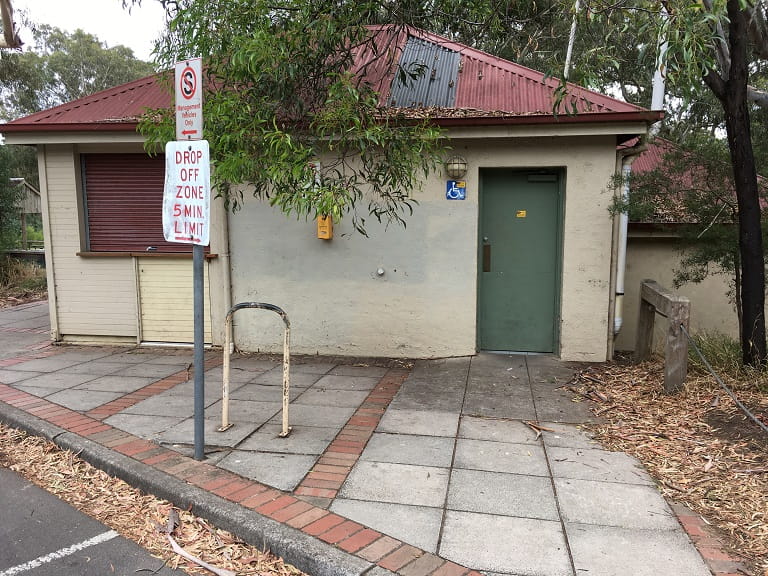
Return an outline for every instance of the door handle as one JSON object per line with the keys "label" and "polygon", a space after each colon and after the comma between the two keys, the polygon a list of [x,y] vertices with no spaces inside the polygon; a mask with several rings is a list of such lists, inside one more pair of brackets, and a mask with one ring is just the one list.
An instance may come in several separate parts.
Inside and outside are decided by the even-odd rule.
{"label": "door handle", "polygon": [[487,243],[483,244],[482,260],[483,272],[491,272],[491,245]]}

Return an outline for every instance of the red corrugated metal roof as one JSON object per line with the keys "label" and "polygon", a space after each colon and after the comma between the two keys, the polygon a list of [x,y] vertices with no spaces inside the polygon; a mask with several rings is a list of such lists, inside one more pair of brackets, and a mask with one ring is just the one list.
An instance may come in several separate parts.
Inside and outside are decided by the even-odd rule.
{"label": "red corrugated metal roof", "polygon": [[154,75],[90,95],[13,121],[3,126],[1,131],[12,132],[13,128],[23,126],[29,128],[69,130],[83,129],[92,130],[96,129],[115,130],[127,129],[134,130],[137,120],[147,109],[171,107],[172,98],[163,86],[159,75]]}
{"label": "red corrugated metal roof", "polygon": [[[435,108],[430,116],[447,125],[490,124],[537,124],[555,122],[613,122],[627,120],[653,121],[660,118],[659,114],[568,83],[567,111],[574,105],[579,114],[552,114],[553,100],[558,81],[543,74],[428,32],[407,27],[371,26],[376,41],[362,49],[356,58],[355,70],[380,91],[382,103],[387,101],[397,66],[409,37],[418,38],[461,54],[453,110],[470,109],[482,112],[458,118],[456,113],[442,114]],[[155,75],[100,92],[11,122],[0,126],[1,132],[108,130],[134,130],[138,119],[146,109],[172,107],[172,99]],[[425,74],[415,81],[430,82],[430,74]]]}
{"label": "red corrugated metal roof", "polygon": [[644,173],[655,169],[663,165],[666,155],[674,150],[676,145],[672,142],[663,138],[658,137],[647,144],[647,149],[640,154],[632,163],[632,171],[635,173]]}
{"label": "red corrugated metal roof", "polygon": [[[446,38],[418,29],[387,26],[370,27],[376,34],[376,50],[367,50],[358,56],[358,67],[378,55],[387,53],[401,55],[409,35],[454,51],[461,55],[455,107],[505,112],[517,115],[552,115],[555,91],[559,85],[559,80],[552,78],[545,78],[545,74],[452,41]],[[578,113],[639,112],[648,112],[642,108],[596,92],[568,83],[567,108],[563,108],[562,114],[574,104]],[[379,84],[382,100],[386,102],[393,77],[393,69],[390,63],[373,64],[372,71],[390,70],[384,82]],[[416,81],[431,81],[428,72]]]}

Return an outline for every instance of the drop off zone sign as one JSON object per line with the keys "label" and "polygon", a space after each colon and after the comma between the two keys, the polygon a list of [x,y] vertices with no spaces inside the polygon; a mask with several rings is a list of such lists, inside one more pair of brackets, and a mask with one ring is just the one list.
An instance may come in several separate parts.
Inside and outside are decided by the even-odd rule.
{"label": "drop off zone sign", "polygon": [[205,246],[209,245],[210,202],[210,158],[208,142],[204,140],[180,142],[176,141],[166,143],[166,150],[165,186],[163,200],[163,228],[165,241],[195,244]]}

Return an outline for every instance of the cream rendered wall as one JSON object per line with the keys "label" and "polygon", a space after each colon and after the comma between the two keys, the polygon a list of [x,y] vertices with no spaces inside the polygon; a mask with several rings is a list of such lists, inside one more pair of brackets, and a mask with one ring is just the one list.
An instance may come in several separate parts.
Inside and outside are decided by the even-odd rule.
{"label": "cream rendered wall", "polygon": [[67,144],[51,144],[39,147],[39,163],[41,167],[41,191],[49,235],[45,240],[47,266],[51,268],[49,275],[55,286],[55,295],[52,299],[55,330],[54,338],[90,336],[101,337],[136,337],[137,325],[137,310],[134,266],[131,258],[82,258],[76,254],[81,251],[81,220],[79,209],[77,184],[79,172],[74,146]]}
{"label": "cream rendered wall", "polygon": [[[615,167],[615,137],[607,134],[584,137],[543,137],[452,141],[453,150],[465,156],[469,165],[466,201],[446,201],[444,175],[433,174],[414,196],[419,202],[405,229],[392,224],[388,230],[367,217],[369,239],[354,233],[348,220],[336,225],[334,239],[326,242],[315,238],[315,222],[287,218],[264,202],[247,199],[242,210],[230,217],[233,303],[259,300],[283,307],[291,319],[292,350],[296,353],[407,357],[436,357],[470,355],[476,351],[478,196],[480,169],[495,167],[529,168],[542,167],[563,169],[565,190],[560,339],[560,356],[567,360],[601,361],[606,360],[612,230],[608,184]],[[241,311],[235,319],[235,343],[242,351],[278,351],[282,347],[282,326],[277,316],[263,311]]]}
{"label": "cream rendered wall", "polygon": [[[712,275],[699,284],[687,284],[676,290],[673,285],[674,270],[679,266],[681,255],[672,238],[647,238],[630,236],[628,244],[625,293],[624,324],[616,340],[616,350],[634,350],[639,306],[639,295],[640,283],[646,279],[654,279],[666,288],[691,299],[691,317],[690,328],[692,332],[719,332],[738,339],[738,322],[734,306],[727,295],[729,288],[729,278],[724,275]],[[666,320],[657,315],[655,345],[664,345],[660,337],[666,328]]]}

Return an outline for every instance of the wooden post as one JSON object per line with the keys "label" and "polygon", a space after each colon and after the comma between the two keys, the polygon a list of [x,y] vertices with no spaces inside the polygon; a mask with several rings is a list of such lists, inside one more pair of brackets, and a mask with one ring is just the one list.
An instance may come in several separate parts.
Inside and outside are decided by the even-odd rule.
{"label": "wooden post", "polygon": [[665,289],[653,280],[644,280],[641,285],[640,298],[640,306],[634,358],[635,362],[645,361],[651,354],[655,316],[656,312],[668,319],[668,326],[665,347],[665,366],[664,389],[666,393],[673,393],[681,390],[687,374],[688,338],[681,328],[689,329],[690,303],[687,298],[675,295]]}
{"label": "wooden post", "polygon": [[656,310],[654,306],[641,298],[640,302],[635,349],[633,359],[636,364],[647,360],[651,354],[653,336]]}
{"label": "wooden post", "polygon": [[21,244],[22,250],[28,250],[27,234],[26,217],[26,213],[23,208],[20,215],[21,225]]}
{"label": "wooden post", "polygon": [[664,388],[666,393],[674,393],[681,390],[687,375],[688,341],[686,334],[681,330],[681,324],[688,331],[690,305],[688,299],[680,299],[670,303],[668,328],[665,351],[665,369]]}

